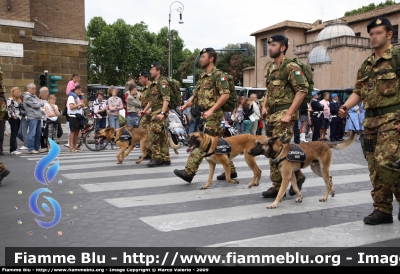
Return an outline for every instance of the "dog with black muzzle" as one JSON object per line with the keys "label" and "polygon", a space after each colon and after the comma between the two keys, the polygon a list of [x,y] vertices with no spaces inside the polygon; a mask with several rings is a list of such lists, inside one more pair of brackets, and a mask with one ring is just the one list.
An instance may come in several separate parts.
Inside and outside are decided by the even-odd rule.
{"label": "dog with black muzzle", "polygon": [[[234,184],[238,184],[239,182],[231,178],[230,162],[240,154],[244,154],[244,158],[249,167],[253,171],[254,177],[248,185],[249,189],[253,186],[258,186],[261,178],[261,169],[257,166],[255,157],[252,157],[248,152],[253,146],[255,141],[260,138],[260,136],[246,135],[238,135],[222,139],[223,138],[214,137],[208,134],[201,132],[197,132],[190,135],[188,141],[189,147],[186,152],[191,152],[197,148],[203,153],[205,158],[209,164],[209,175],[207,184],[201,187],[201,189],[207,189],[212,183],[213,176],[215,171],[216,164],[220,164],[223,165],[227,182]],[[221,140],[229,143],[221,144]],[[224,147],[227,147],[227,152],[224,152]]]}
{"label": "dog with black muzzle", "polygon": [[[355,135],[353,131],[349,139],[339,144],[329,144],[319,141],[299,144],[297,149],[293,149],[292,145],[282,143],[281,138],[279,137],[263,137],[257,140],[254,147],[248,152],[252,156],[256,156],[263,155],[268,158],[272,159],[274,164],[278,165],[279,170],[282,176],[282,182],[279,191],[275,200],[271,205],[267,206],[268,209],[275,209],[281,201],[291,181],[293,189],[297,196],[296,202],[301,203],[303,198],[299,190],[294,172],[307,167],[310,166],[313,172],[324,179],[326,187],[325,196],[318,201],[322,202],[326,202],[328,199],[329,192],[333,198],[335,194],[330,169],[332,158],[332,149],[342,150],[352,145],[355,140]],[[302,161],[296,160],[296,157],[302,156]]]}

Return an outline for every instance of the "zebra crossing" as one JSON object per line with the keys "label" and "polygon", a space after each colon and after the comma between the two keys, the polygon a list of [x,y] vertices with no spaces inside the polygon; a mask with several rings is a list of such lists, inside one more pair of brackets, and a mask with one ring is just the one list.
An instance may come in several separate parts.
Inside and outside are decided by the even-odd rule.
{"label": "zebra crossing", "polygon": [[[335,189],[337,189],[335,197],[330,197],[324,204],[318,201],[322,196],[325,188],[323,179],[314,175],[309,167],[303,171],[307,178],[302,191],[304,199],[299,205],[290,197],[285,198],[277,209],[267,210],[265,205],[272,203],[272,199],[260,199],[260,193],[270,187],[268,158],[258,157],[257,163],[262,171],[262,178],[260,186],[248,189],[247,185],[253,176],[244,160],[243,156],[239,156],[233,161],[238,170],[240,184],[236,185],[218,181],[215,179],[223,170],[221,166],[217,166],[212,186],[206,190],[198,189],[208,180],[208,164],[204,160],[192,184],[187,184],[173,174],[173,170],[183,168],[189,155],[181,148],[178,155],[171,153],[172,165],[158,168],[146,168],[147,160],[139,164],[134,163],[141,154],[140,150],[133,150],[121,166],[116,163],[116,151],[109,150],[98,152],[85,151],[78,154],[63,152],[57,158],[60,162],[59,175],[65,180],[75,181],[82,190],[103,200],[105,207],[113,207],[121,211],[134,209],[140,211],[149,207],[154,208],[155,213],[144,213],[136,219],[153,230],[164,235],[178,235],[186,231],[199,231],[231,226],[235,227],[267,221],[279,223],[281,219],[304,214],[319,214],[327,211],[348,212],[354,213],[353,209],[372,204],[368,171],[365,163],[333,163],[331,167]],[[279,233],[266,231],[261,236],[243,235],[239,237],[226,235],[220,239],[216,235],[212,242],[208,241],[203,247],[247,247],[268,246],[272,247],[327,246],[357,246],[400,238],[400,228],[399,224],[376,227],[365,226],[361,220],[355,221],[338,217],[335,224],[324,222],[322,217],[320,223],[306,224],[306,228],[294,231],[286,226]],[[23,155],[20,157],[36,163],[44,155]],[[303,238],[300,242],[293,238]]]}

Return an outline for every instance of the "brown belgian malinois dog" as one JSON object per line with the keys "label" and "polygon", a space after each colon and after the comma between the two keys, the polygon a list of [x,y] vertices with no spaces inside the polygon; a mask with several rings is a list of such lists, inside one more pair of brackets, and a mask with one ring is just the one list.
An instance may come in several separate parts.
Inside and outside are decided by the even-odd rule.
{"label": "brown belgian malinois dog", "polygon": [[227,182],[234,184],[238,184],[239,182],[230,178],[231,174],[230,161],[240,154],[244,154],[245,161],[253,172],[254,176],[250,183],[248,185],[249,188],[259,185],[262,171],[257,165],[254,157],[253,157],[248,153],[253,147],[256,140],[260,138],[260,136],[246,135],[240,135],[224,138],[229,143],[231,150],[229,154],[216,154],[217,147],[219,138],[200,132],[190,134],[188,142],[189,146],[187,152],[190,152],[197,148],[205,155],[205,158],[209,164],[209,175],[207,184],[201,187],[201,189],[207,189],[212,183],[213,176],[215,171],[216,164],[220,164],[223,165]]}
{"label": "brown belgian malinois dog", "polygon": [[[116,145],[121,148],[120,149],[116,156],[118,161],[117,164],[121,164],[124,160],[135,147],[137,143],[140,143],[140,147],[142,152],[142,157],[136,161],[136,165],[140,163],[146,158],[147,154],[147,149],[149,145],[149,138],[147,129],[131,127],[126,126],[116,130],[113,128],[106,128],[99,131],[99,137],[103,137],[110,141],[116,141]],[[180,154],[177,150],[182,146],[178,145],[175,145],[168,130],[166,130],[168,137],[168,142],[170,147],[174,149],[175,154]],[[130,141],[119,140],[125,128],[128,131],[132,137]]]}
{"label": "brown belgian malinois dog", "polygon": [[277,164],[282,177],[282,182],[279,191],[275,200],[271,205],[267,206],[268,209],[275,209],[281,201],[287,189],[290,181],[297,196],[296,202],[301,203],[303,198],[298,188],[296,178],[294,172],[307,167],[310,166],[313,172],[324,179],[326,187],[325,196],[318,201],[322,202],[326,202],[328,199],[329,192],[333,198],[335,193],[333,185],[332,178],[330,171],[330,167],[332,159],[332,153],[331,148],[339,150],[343,150],[353,144],[355,140],[354,131],[348,140],[338,144],[329,144],[319,141],[299,144],[297,146],[301,148],[306,157],[305,162],[288,161],[288,155],[290,151],[291,144],[283,144],[280,137],[272,137],[274,138],[264,137],[260,138],[255,142],[255,146],[249,151],[249,155],[256,156],[263,155],[268,158],[272,159],[273,163]]}

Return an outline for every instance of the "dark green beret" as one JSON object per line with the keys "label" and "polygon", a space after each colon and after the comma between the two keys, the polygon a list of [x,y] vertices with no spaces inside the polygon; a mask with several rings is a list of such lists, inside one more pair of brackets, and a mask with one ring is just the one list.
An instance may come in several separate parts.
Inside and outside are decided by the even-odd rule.
{"label": "dark green beret", "polygon": [[149,75],[150,74],[146,71],[142,71],[139,73],[139,77],[140,76],[148,77]]}
{"label": "dark green beret", "polygon": [[282,42],[287,45],[288,45],[288,38],[286,36],[280,35],[275,35],[271,37],[268,40],[268,44],[272,43],[273,42]]}
{"label": "dark green beret", "polygon": [[212,48],[205,48],[201,50],[200,55],[201,55],[207,52],[214,52],[215,54],[215,50]]}
{"label": "dark green beret", "polygon": [[384,17],[378,17],[373,20],[367,25],[367,29],[368,33],[369,33],[371,29],[376,27],[383,26],[387,26],[391,28],[389,29],[392,29],[392,25],[389,19],[388,19]]}
{"label": "dark green beret", "polygon": [[151,65],[151,69],[153,67],[161,66],[161,63],[157,62],[153,62]]}

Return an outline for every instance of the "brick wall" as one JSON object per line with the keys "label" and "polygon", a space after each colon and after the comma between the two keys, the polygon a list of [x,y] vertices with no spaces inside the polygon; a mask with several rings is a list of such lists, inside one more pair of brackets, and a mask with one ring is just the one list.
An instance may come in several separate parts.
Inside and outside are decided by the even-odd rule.
{"label": "brick wall", "polygon": [[[4,85],[6,89],[6,95],[7,97],[12,87],[19,86],[24,92],[26,89],[26,85],[32,82],[33,78],[33,57],[34,55],[32,37],[32,29],[15,27],[0,26],[0,42],[17,43],[22,43],[24,48],[24,58],[19,58],[0,56],[0,65],[3,71]],[[20,30],[24,30],[26,34],[25,38],[20,38]]]}
{"label": "brick wall", "polygon": [[[63,0],[59,1],[49,0],[31,0],[31,16],[35,25],[33,35],[70,39],[85,40],[85,13],[84,0]],[[38,21],[33,20],[37,18]]]}
{"label": "brick wall", "polygon": [[7,0],[4,0],[0,1],[0,19],[16,20],[23,21],[31,21],[30,14],[30,0],[11,0],[11,8],[12,9],[8,10],[7,5]]}
{"label": "brick wall", "polygon": [[80,75],[80,83],[86,96],[87,89],[87,46],[83,45],[64,44],[56,43],[33,41],[33,45],[35,49],[35,53],[33,61],[33,71],[35,84],[39,84],[38,76],[44,72],[44,70],[48,70],[50,74],[62,76],[62,80],[58,82],[59,87],[59,91],[56,95],[57,99],[57,104],[63,108],[64,108],[63,104],[67,98],[65,93],[67,84],[70,80],[73,73],[76,73]]}

